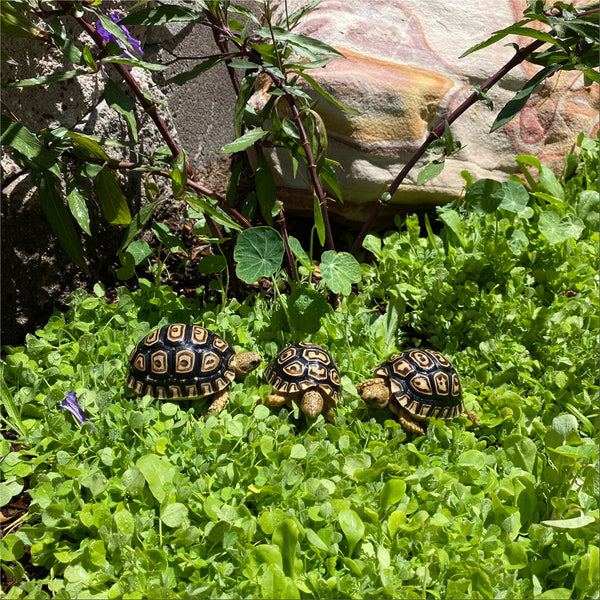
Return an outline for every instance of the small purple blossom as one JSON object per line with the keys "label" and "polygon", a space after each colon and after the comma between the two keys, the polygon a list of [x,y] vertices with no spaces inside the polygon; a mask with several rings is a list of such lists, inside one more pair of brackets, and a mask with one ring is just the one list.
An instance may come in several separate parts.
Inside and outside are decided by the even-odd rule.
{"label": "small purple blossom", "polygon": [[[91,421],[79,404],[76,393],[72,391],[67,392],[65,399],[60,403],[59,407],[66,409],[73,414],[79,425],[83,425],[84,422],[91,422]],[[92,427],[93,430],[93,424]]]}
{"label": "small purple blossom", "polygon": [[118,26],[123,32],[132,48],[138,56],[134,56],[131,51],[124,42],[119,39],[105,28],[99,20],[96,23],[96,30],[106,42],[116,42],[124,51],[121,56],[131,58],[140,58],[144,55],[141,46],[140,41],[131,36],[127,28],[123,25],[118,24],[120,17],[118,11],[114,10],[109,16],[110,20]]}

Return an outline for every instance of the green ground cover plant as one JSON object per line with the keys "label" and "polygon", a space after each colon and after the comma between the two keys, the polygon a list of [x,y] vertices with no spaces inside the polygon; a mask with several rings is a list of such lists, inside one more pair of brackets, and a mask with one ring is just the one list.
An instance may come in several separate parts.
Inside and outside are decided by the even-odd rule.
{"label": "green ground cover plant", "polygon": [[[296,247],[297,282],[289,281],[291,295],[258,294],[211,305],[177,295],[168,287],[141,277],[137,291],[120,288],[117,303],[107,303],[102,286],[72,294],[67,313],[57,313],[21,347],[6,347],[2,365],[2,506],[26,492],[31,498],[29,508],[1,539],[7,598],[343,598],[595,598],[598,593],[598,197],[598,141],[581,137],[558,177],[530,156],[517,157],[527,180],[474,181],[465,172],[466,192],[461,201],[439,210],[436,218],[398,217],[393,231],[367,235],[358,258],[359,278],[344,252],[321,257],[322,281],[315,285],[313,261]],[[123,385],[128,355],[136,342],[154,326],[177,321],[202,323],[239,349],[259,351],[267,360],[286,344],[301,337],[328,348],[342,372],[342,398],[334,423],[304,421],[297,413],[256,405],[271,392],[258,370],[230,387],[230,401],[222,414],[204,421],[205,402],[177,403],[136,397]],[[406,433],[389,413],[368,412],[354,389],[391,352],[416,345],[438,349],[452,360],[461,377],[467,406],[478,413],[482,425],[475,429],[466,418],[430,422],[424,437]],[[69,391],[75,391],[90,420],[81,425],[60,405]],[[262,264],[260,246],[250,244],[257,270]],[[272,270],[276,289],[286,281],[285,272]],[[322,297],[337,286],[332,304]]]}

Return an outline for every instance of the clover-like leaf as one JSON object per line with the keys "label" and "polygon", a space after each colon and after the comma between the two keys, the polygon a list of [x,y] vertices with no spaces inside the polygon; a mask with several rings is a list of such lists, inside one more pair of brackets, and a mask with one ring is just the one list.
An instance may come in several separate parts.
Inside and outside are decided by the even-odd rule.
{"label": "clover-like leaf", "polygon": [[365,528],[364,524],[358,514],[353,509],[343,509],[338,516],[338,520],[349,545],[349,556],[351,556],[356,545],[362,538],[364,534]]}

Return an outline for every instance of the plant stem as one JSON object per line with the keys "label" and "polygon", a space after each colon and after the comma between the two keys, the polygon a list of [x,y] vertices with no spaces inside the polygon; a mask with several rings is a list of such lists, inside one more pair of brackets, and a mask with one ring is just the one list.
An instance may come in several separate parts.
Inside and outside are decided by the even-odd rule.
{"label": "plant stem", "polygon": [[294,97],[287,89],[284,81],[265,70],[269,75],[275,86],[283,92],[291,110],[293,119],[298,129],[302,145],[306,154],[307,166],[314,194],[317,196],[324,223],[327,246],[330,250],[335,250],[328,212],[327,197],[321,185],[317,171],[317,167],[308,136]]}
{"label": "plant stem", "polygon": [[298,278],[295,266],[295,262],[293,254],[289,245],[289,237],[287,231],[285,216],[283,207],[282,206],[276,218],[276,221],[283,239],[286,257],[289,267],[289,274],[293,281],[298,282]]}
{"label": "plant stem", "polygon": [[[394,180],[386,190],[390,197],[394,194],[404,179],[419,159],[423,156],[430,144],[441,137],[444,133],[446,124],[450,125],[469,108],[479,100],[478,92],[473,92],[467,99],[429,133],[427,138],[411,157]],[[546,42],[540,40],[535,41],[517,51],[513,57],[495,74],[486,81],[481,87],[481,91],[487,91],[512,69],[523,61],[533,52]],[[361,246],[363,241],[386,202],[380,197],[376,202],[363,226],[350,251],[352,255],[356,254]]]}

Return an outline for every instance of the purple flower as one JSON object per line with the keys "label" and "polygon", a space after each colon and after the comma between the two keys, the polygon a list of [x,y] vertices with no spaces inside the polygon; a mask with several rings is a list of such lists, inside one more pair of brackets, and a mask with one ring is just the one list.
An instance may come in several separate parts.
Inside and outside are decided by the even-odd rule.
{"label": "purple flower", "polygon": [[[67,393],[65,399],[60,403],[59,407],[66,409],[72,413],[79,424],[79,425],[83,425],[84,422],[91,422],[91,421],[81,407],[78,402],[77,396],[75,392],[71,391]],[[93,424],[92,427],[93,430]]]}
{"label": "purple flower", "polygon": [[126,44],[111,33],[101,24],[100,19],[96,23],[96,30],[106,42],[116,42],[125,52],[120,56],[132,58],[141,58],[143,54],[139,40],[132,37],[127,28],[123,25],[119,25],[118,23],[120,19],[119,13],[115,10],[109,17],[112,22],[116,24],[123,32],[132,48],[138,56],[136,57],[126,45]]}

